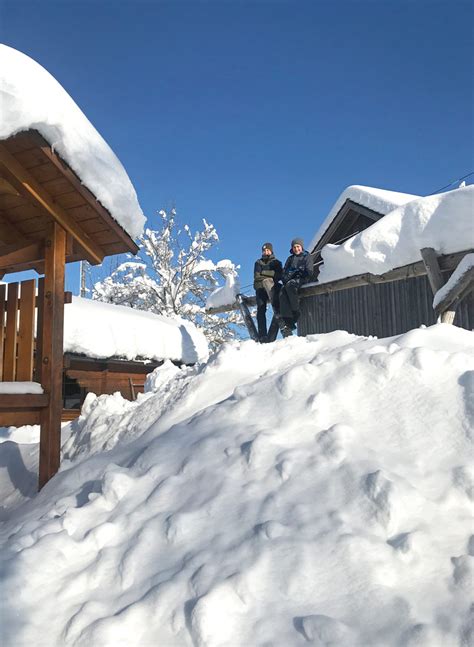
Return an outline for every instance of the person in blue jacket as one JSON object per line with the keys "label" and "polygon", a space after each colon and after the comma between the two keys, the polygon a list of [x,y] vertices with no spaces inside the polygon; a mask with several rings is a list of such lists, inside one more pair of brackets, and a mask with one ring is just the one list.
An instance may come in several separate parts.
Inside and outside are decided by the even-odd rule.
{"label": "person in blue jacket", "polygon": [[313,263],[311,255],[304,248],[304,244],[302,238],[294,238],[291,243],[290,255],[285,263],[283,270],[282,279],[283,286],[280,292],[280,317],[283,322],[282,333],[284,337],[289,336],[296,327],[296,323],[300,314],[300,306],[298,292],[300,286],[311,281],[313,272]]}

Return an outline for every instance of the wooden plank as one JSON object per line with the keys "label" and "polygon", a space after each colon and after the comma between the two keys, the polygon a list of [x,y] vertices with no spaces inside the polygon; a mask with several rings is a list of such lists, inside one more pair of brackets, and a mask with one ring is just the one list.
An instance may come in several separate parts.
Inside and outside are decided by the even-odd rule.
{"label": "wooden plank", "polygon": [[[42,163],[39,165],[28,169],[32,175],[38,182],[42,184],[42,183],[56,179],[60,177],[60,173],[55,167],[54,165],[48,162],[42,158]],[[29,168],[24,163],[25,168]],[[19,159],[18,155],[14,156]],[[70,186],[69,189],[70,192]]]}
{"label": "wooden plank", "polygon": [[36,304],[36,279],[21,282],[20,315],[18,342],[17,377],[17,381],[31,381],[33,377],[33,361],[34,339],[35,308]]}
{"label": "wooden plank", "polygon": [[19,410],[38,409],[47,407],[49,402],[49,398],[47,394],[28,393],[2,394],[0,396],[0,410],[7,409],[21,409]]}
{"label": "wooden plank", "polygon": [[48,408],[41,412],[39,484],[40,488],[58,471],[60,462],[61,419],[62,407],[63,332],[64,320],[64,289],[66,234],[65,230],[56,221],[52,226],[50,235],[46,241],[43,321],[42,332],[42,350],[43,364],[41,382],[45,392],[49,394],[50,399]]}
{"label": "wooden plank", "polygon": [[82,410],[78,409],[64,409],[62,410],[62,414],[61,416],[62,422],[70,422],[78,418]]}
{"label": "wooden plank", "polygon": [[2,210],[2,214],[7,214],[11,223],[13,221],[17,225],[19,230],[23,231],[23,222],[30,219],[34,218],[38,218],[41,214],[37,207],[28,202],[27,203],[23,197],[21,205],[9,206],[8,211]]}
{"label": "wooden plank", "polygon": [[44,250],[43,245],[38,241],[25,245],[24,241],[18,244],[4,245],[0,247],[0,270],[9,268],[13,268],[18,265],[22,265],[26,263],[31,263],[40,262],[44,256]]}
{"label": "wooden plank", "polygon": [[6,213],[2,211],[0,214],[0,240],[3,245],[13,244],[18,243],[23,240],[25,240],[25,242],[29,242],[22,232],[16,226],[11,220]]}
{"label": "wooden plank", "polygon": [[11,426],[35,425],[40,423],[41,409],[32,410],[22,409],[24,410],[12,409],[7,409],[3,410],[0,406],[0,426],[6,427]]}
{"label": "wooden plank", "polygon": [[33,148],[33,145],[29,138],[29,131],[22,131],[5,141],[5,144],[8,148],[10,152],[15,153],[29,149]]}
{"label": "wooden plank", "polygon": [[34,381],[42,383],[42,377],[43,357],[42,348],[43,342],[44,298],[44,278],[40,278],[38,281],[37,314],[36,325],[36,342],[34,366]]}
{"label": "wooden plank", "polygon": [[[81,228],[89,234],[95,234],[99,232],[107,231],[104,221],[96,217],[85,220],[81,220],[80,223]],[[116,236],[111,240],[116,243]],[[100,242],[102,242],[97,239],[94,235],[94,239]]]}
{"label": "wooden plank", "polygon": [[[25,168],[31,171],[38,168],[48,166],[47,162],[41,154],[36,147],[16,152],[10,151],[21,164]],[[32,144],[30,141],[30,147]]]}
{"label": "wooden plank", "polygon": [[0,380],[3,380],[3,366],[4,348],[5,326],[5,321],[6,303],[5,299],[6,293],[6,285],[2,284],[0,287]]}
{"label": "wooden plank", "polygon": [[93,235],[94,240],[101,246],[107,244],[113,244],[117,242],[117,238],[116,233],[108,229],[104,229],[104,230],[96,232]]}
{"label": "wooden plank", "polygon": [[16,159],[1,143],[0,146],[0,163],[3,169],[3,173],[6,177],[20,192],[23,195],[51,216],[57,223],[74,237],[84,250],[86,254],[87,260],[94,264],[101,263],[104,255],[100,248],[86,233],[82,231],[78,225],[57,202],[53,200],[51,196]]}
{"label": "wooden plank", "polygon": [[433,294],[435,294],[442,286],[445,282],[440,269],[436,252],[433,248],[422,248],[420,251],[426,271]]}
{"label": "wooden plank", "polygon": [[8,283],[6,329],[3,368],[3,381],[15,381],[16,377],[16,361],[17,339],[18,287],[18,282]]}
{"label": "wooden plank", "polygon": [[60,195],[66,194],[71,192],[71,184],[62,176],[60,176],[47,181],[41,182],[41,186],[51,195],[53,199]]}

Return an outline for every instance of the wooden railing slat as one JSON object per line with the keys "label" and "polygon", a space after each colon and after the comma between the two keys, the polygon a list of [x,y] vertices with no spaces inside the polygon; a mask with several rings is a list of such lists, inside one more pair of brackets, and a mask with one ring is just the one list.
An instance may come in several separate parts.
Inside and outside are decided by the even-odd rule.
{"label": "wooden railing slat", "polygon": [[16,375],[16,362],[17,328],[18,298],[18,282],[8,283],[7,311],[6,334],[4,353],[3,381],[15,381]]}
{"label": "wooden railing slat", "polygon": [[5,326],[5,314],[6,306],[5,299],[6,291],[6,287],[3,283],[0,287],[0,380],[3,380],[3,354],[4,348]]}
{"label": "wooden railing slat", "polygon": [[42,375],[43,357],[42,348],[43,338],[44,300],[44,278],[40,278],[38,282],[37,316],[36,335],[36,350],[34,372],[34,380],[37,382],[42,383]]}
{"label": "wooden railing slat", "polygon": [[34,339],[36,284],[35,279],[21,282],[21,293],[20,316],[18,343],[18,354],[16,378],[19,381],[31,381],[33,377],[33,361]]}

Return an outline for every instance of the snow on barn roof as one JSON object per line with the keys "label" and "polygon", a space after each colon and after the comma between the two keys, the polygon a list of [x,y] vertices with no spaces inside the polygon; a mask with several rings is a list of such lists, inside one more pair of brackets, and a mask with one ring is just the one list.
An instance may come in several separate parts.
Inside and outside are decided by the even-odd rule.
{"label": "snow on barn roof", "polygon": [[37,130],[65,161],[97,199],[132,238],[139,236],[143,230],[145,218],[138,202],[136,193],[124,168],[111,149],[61,85],[40,65],[26,55],[0,43],[0,103],[2,111],[0,126],[0,140],[6,139],[22,131]]}
{"label": "snow on barn roof", "polygon": [[416,199],[396,208],[362,232],[354,236],[340,245],[325,245],[321,251],[323,262],[318,280],[322,283],[365,273],[380,275],[393,269],[421,260],[420,249],[431,246],[439,255],[472,250],[474,246],[474,184],[448,192]]}
{"label": "snow on barn roof", "polygon": [[309,247],[312,252],[346,201],[350,200],[382,215],[385,215],[397,207],[420,197],[419,196],[370,187],[357,185],[353,185],[348,187],[342,192],[330,211],[328,215],[313,238]]}
{"label": "snow on barn roof", "polygon": [[72,303],[65,305],[64,336],[64,352],[83,354],[92,358],[125,358],[129,360],[139,359],[160,360],[168,359],[189,364],[207,360],[208,348],[205,337],[191,322],[178,318],[165,317],[119,305],[105,303],[73,296]]}

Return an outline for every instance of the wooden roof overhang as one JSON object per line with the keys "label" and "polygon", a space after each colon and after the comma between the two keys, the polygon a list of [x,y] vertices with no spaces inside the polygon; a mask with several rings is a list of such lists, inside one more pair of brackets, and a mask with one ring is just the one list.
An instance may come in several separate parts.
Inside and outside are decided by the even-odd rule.
{"label": "wooden roof overhang", "polygon": [[[126,252],[136,253],[139,249],[126,231],[118,224],[73,171],[52,149],[48,143],[37,131],[28,130],[0,142],[0,277],[8,273],[34,269],[45,277],[36,299],[35,279],[21,283],[21,296],[18,300],[18,282],[9,283],[7,301],[0,299],[0,379],[7,381],[32,381],[33,377],[42,386],[43,394],[0,394],[0,423],[15,424],[40,423],[39,482],[40,488],[58,471],[60,459],[62,395],[64,297],[65,263],[86,259],[92,264],[100,264],[105,256]],[[33,355],[34,317],[36,302],[38,306],[34,360]],[[23,377],[23,357],[28,365]],[[2,344],[4,331],[7,341]]]}
{"label": "wooden roof overhang", "polygon": [[93,264],[100,264],[105,256],[126,252],[136,254],[138,247],[129,235],[112,217],[80,179],[52,148],[48,142],[35,130],[27,130],[0,142],[0,275],[34,268],[40,274],[44,273],[44,242],[53,223],[60,225],[66,232],[66,262],[86,260]]}
{"label": "wooden roof overhang", "polygon": [[377,212],[355,202],[350,199],[346,200],[322,236],[311,251],[315,263],[321,261],[321,250],[327,244],[338,244],[344,240],[367,228],[385,215]]}

